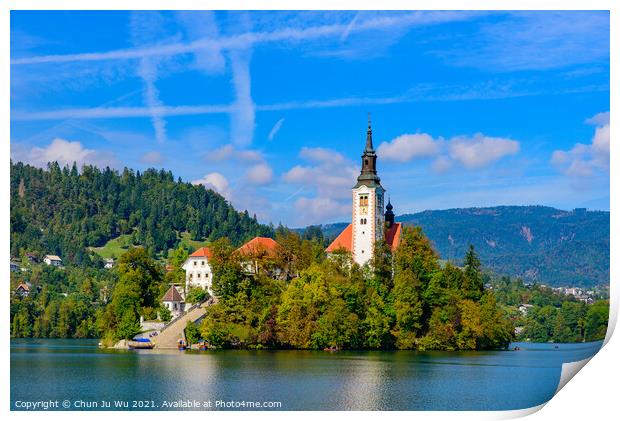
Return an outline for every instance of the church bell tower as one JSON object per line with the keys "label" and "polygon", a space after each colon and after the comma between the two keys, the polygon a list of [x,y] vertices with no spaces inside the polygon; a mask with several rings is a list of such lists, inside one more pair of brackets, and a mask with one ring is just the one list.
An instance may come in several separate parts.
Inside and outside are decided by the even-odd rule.
{"label": "church bell tower", "polygon": [[376,241],[384,237],[384,197],[385,191],[381,185],[376,166],[377,156],[373,147],[371,122],[369,114],[365,149],[361,157],[362,161],[361,173],[357,179],[357,183],[352,189],[352,257],[355,262],[362,265],[372,258]]}

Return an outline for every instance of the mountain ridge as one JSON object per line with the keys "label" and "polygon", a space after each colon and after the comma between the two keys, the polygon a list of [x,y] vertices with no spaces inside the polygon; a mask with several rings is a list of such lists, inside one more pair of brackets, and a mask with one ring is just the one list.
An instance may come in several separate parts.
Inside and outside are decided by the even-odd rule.
{"label": "mountain ridge", "polygon": [[[428,210],[396,217],[396,221],[409,225],[420,225],[442,258],[460,264],[469,244],[473,244],[484,266],[497,274],[520,277],[527,281],[544,283],[554,286],[572,285],[584,287],[609,283],[609,211],[591,210],[577,208],[569,211],[546,206],[505,206],[457,208],[438,210]],[[349,223],[334,223],[320,226],[325,238],[333,239]]]}

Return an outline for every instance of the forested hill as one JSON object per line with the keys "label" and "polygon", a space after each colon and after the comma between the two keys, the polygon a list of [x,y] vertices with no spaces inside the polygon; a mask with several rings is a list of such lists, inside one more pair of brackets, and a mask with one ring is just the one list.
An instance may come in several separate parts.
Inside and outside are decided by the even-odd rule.
{"label": "forested hill", "polygon": [[211,240],[226,236],[236,245],[255,236],[273,236],[273,229],[258,222],[246,212],[238,212],[220,195],[199,185],[174,180],[172,173],[162,170],[148,170],[142,173],[126,169],[120,173],[108,168],[101,170],[92,166],[85,166],[78,172],[77,166],[61,168],[57,163],[51,163],[46,170],[21,163],[11,163],[10,186],[11,258],[22,257],[26,251],[40,255],[57,254],[66,262],[82,265],[88,264],[94,257],[89,254],[88,248],[102,246],[109,240],[125,234],[134,244],[145,245],[153,255],[178,245],[181,233],[188,232],[193,240]]}
{"label": "forested hill", "polygon": [[[443,210],[431,210],[413,214],[402,215],[396,218],[400,222],[421,226],[443,259],[449,259],[459,264],[470,243],[474,245],[484,267],[496,273],[521,277],[526,281],[535,281],[553,286],[588,286],[609,284],[610,276],[610,218],[609,212],[580,209],[565,211],[543,206],[502,206],[485,208],[467,208]],[[346,222],[320,226],[326,239],[332,240],[347,226]]]}
{"label": "forested hill", "polygon": [[484,266],[497,273],[519,276],[525,280],[536,281],[555,286],[587,286],[609,283],[610,275],[610,212],[580,209],[565,211],[543,206],[501,206],[486,208],[469,208],[429,211],[401,216],[396,219],[407,224],[420,225],[434,243],[442,258],[459,261],[470,243],[474,245]]}

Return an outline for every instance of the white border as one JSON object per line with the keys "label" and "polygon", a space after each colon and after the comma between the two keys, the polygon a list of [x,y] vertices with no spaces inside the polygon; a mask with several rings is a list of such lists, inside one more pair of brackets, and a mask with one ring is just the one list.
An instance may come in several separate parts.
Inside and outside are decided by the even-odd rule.
{"label": "white border", "polygon": [[[3,133],[2,156],[8,161],[10,155],[9,132],[10,97],[9,93],[10,81],[9,50],[10,10],[104,10],[108,9],[127,10],[139,9],[144,10],[202,9],[225,10],[269,10],[274,9],[307,10],[339,9],[350,10],[380,9],[393,10],[611,10],[611,52],[610,109],[615,109],[619,91],[617,72],[619,56],[618,51],[618,3],[611,0],[503,0],[483,0],[469,1],[447,0],[428,1],[410,0],[357,1],[343,0],[298,0],[294,1],[272,0],[223,0],[205,1],[177,0],[173,1],[157,0],[88,0],[2,0],[0,4],[0,35],[1,39],[0,78],[1,93],[0,124]],[[538,419],[607,419],[616,414],[619,404],[615,388],[619,373],[617,358],[620,354],[618,340],[610,339],[617,320],[620,295],[615,281],[611,286],[611,312],[606,345],[588,364],[588,368],[571,381],[540,411],[533,416]],[[258,413],[236,412],[200,413],[159,413],[139,414],[90,412],[87,416],[94,419],[108,419],[112,416],[132,417],[141,416],[159,420],[182,416],[195,417],[215,417],[227,419],[254,417],[274,419],[287,419],[293,416],[301,420],[332,419],[353,416],[365,419],[386,416],[397,419],[421,418],[426,419],[500,419],[520,417],[538,411],[542,406],[524,410],[500,412],[358,412],[350,415],[339,412],[272,412]],[[9,327],[6,323],[0,323],[2,347],[6,352],[2,361],[3,383],[0,409],[15,418],[77,419],[86,415],[77,412],[63,413],[30,413],[9,411],[9,372],[10,368]],[[612,141],[611,150],[610,192],[611,228],[611,279],[617,279],[618,269],[614,258],[618,256],[618,222],[614,212],[618,205],[617,182],[620,178],[618,166],[618,145]],[[4,240],[1,261],[9,261],[9,201],[5,200],[0,220],[4,221],[0,229]],[[9,162],[0,169],[3,178],[2,197],[9,198]],[[2,308],[3,320],[9,321],[8,290],[6,280],[3,288],[4,304]],[[618,117],[612,112],[612,127],[616,127]],[[8,268],[3,272],[8,280]]]}

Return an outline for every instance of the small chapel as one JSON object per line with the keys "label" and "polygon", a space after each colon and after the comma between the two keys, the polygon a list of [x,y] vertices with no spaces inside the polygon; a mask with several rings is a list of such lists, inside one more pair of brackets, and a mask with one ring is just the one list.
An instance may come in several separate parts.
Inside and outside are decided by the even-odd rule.
{"label": "small chapel", "polygon": [[357,183],[352,187],[352,221],[325,250],[328,254],[343,249],[351,253],[353,260],[360,265],[363,265],[373,258],[375,242],[383,238],[393,251],[399,244],[402,228],[401,224],[394,221],[393,207],[389,200],[386,206],[384,202],[386,190],[381,185],[377,170],[377,156],[373,146],[371,122],[369,117],[365,148],[361,157],[362,161],[361,172],[357,179]]}

